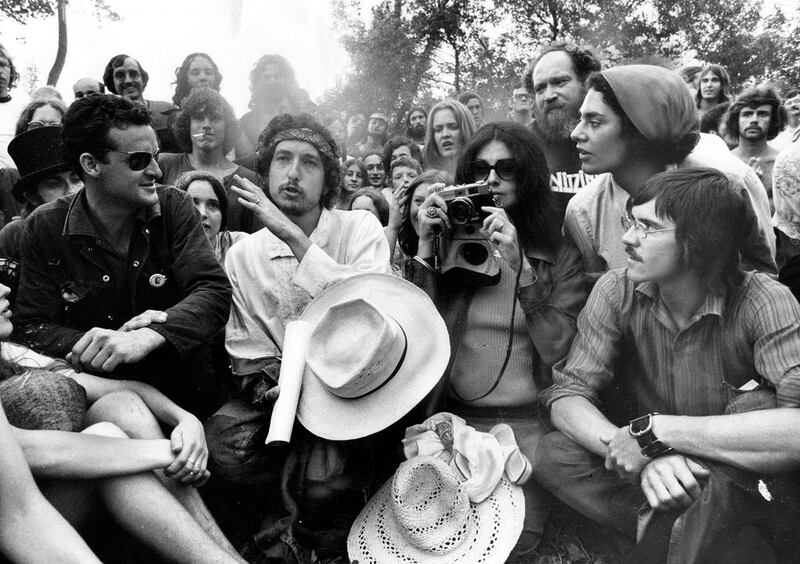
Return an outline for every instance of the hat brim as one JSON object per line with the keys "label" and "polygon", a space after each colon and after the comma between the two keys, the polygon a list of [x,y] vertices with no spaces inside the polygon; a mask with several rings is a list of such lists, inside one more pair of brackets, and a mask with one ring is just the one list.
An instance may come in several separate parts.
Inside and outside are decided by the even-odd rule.
{"label": "hat brim", "polygon": [[21,178],[16,182],[12,188],[12,194],[19,203],[26,203],[25,193],[36,189],[38,182],[50,176],[63,172],[72,170],[67,164],[46,168],[32,172]]}
{"label": "hat brim", "polygon": [[458,564],[494,563],[505,562],[519,539],[523,526],[525,514],[525,499],[521,487],[513,484],[503,476],[490,497],[478,504],[470,503],[470,512],[463,539],[459,544],[446,551],[438,552],[420,549],[409,541],[403,533],[403,529],[393,512],[391,504],[392,478],[388,480],[366,505],[351,527],[347,542],[348,557],[353,561],[364,563],[413,562]]}
{"label": "hat brim", "polygon": [[350,440],[370,435],[387,427],[398,420],[422,400],[439,381],[448,363],[450,354],[449,336],[444,322],[427,294],[411,283],[392,275],[366,273],[350,277],[331,286],[310,303],[299,318],[315,326],[330,307],[354,298],[363,298],[384,313],[394,318],[404,330],[407,340],[407,350],[401,366],[395,375],[382,386],[366,396],[355,399],[343,399],[329,392],[307,366],[305,371],[297,411],[297,418],[304,427],[316,436],[331,440]]}

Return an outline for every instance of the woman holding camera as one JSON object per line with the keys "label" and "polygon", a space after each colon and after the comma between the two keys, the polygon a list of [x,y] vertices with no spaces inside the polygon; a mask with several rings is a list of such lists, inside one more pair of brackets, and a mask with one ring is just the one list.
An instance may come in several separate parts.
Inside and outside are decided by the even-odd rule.
{"label": "woman holding camera", "polygon": [[[474,427],[485,432],[500,421],[511,425],[522,452],[531,460],[546,430],[537,411],[537,394],[551,383],[551,366],[566,355],[576,330],[575,320],[589,293],[578,250],[561,235],[561,219],[555,211],[546,160],[531,131],[511,122],[486,124],[475,134],[458,159],[455,179],[457,184],[485,182],[494,196],[495,206],[481,206],[481,220],[472,226],[479,233],[490,260],[496,260],[500,271],[499,281],[493,285],[476,286],[469,283],[474,278],[450,272],[444,276],[437,271],[436,247],[441,247],[439,255],[445,254],[453,232],[470,226],[456,226],[448,212],[448,193],[441,184],[431,186],[429,194],[417,209],[418,248],[412,261],[414,282],[429,293],[448,324],[451,338],[452,361],[436,392],[434,410],[446,410],[464,418]],[[542,489],[530,480],[526,485],[526,517],[524,531],[514,554],[523,554],[538,545],[548,511]]]}

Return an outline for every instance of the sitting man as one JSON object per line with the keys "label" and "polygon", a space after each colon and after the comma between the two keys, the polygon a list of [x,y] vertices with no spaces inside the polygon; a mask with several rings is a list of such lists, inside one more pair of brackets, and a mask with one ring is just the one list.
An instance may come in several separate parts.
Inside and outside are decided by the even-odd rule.
{"label": "sitting man", "polygon": [[252,210],[265,227],[232,247],[227,254],[225,266],[233,287],[233,305],[226,330],[226,346],[231,359],[233,373],[239,384],[240,394],[221,409],[205,423],[209,443],[211,472],[227,486],[226,500],[231,499],[231,490],[240,487],[246,499],[253,500],[254,492],[267,483],[278,493],[281,459],[263,445],[269,423],[268,392],[278,381],[286,324],[296,319],[313,299],[333,283],[363,272],[389,273],[389,247],[379,221],[369,212],[330,209],[337,192],[341,175],[336,145],[328,131],[307,114],[294,115],[282,114],[272,120],[259,138],[256,169],[265,181],[265,192],[242,177],[234,188],[242,205]]}
{"label": "sitting man", "polygon": [[154,181],[162,174],[154,158],[158,146],[146,109],[124,98],[108,95],[95,95],[75,101],[64,118],[64,148],[66,160],[84,181],[85,187],[78,193],[41,206],[29,216],[22,242],[22,271],[18,290],[16,340],[46,355],[69,359],[77,370],[111,373],[118,377],[148,381],[174,401],[203,419],[224,401],[211,365],[211,339],[222,330],[230,307],[230,286],[208,243],[190,196],[171,187],[158,188]]}
{"label": "sitting man", "polygon": [[650,523],[639,522],[639,543],[626,558],[634,562],[734,562],[794,562],[799,551],[794,530],[798,522],[796,476],[800,455],[796,440],[800,422],[800,380],[800,307],[787,288],[763,273],[741,271],[739,264],[747,208],[746,199],[720,171],[692,167],[653,175],[633,197],[631,226],[621,240],[629,257],[626,266],[602,275],[578,319],[578,333],[567,357],[553,367],[554,384],[540,395],[557,430],[541,440],[533,472],[540,483],[579,512],[634,539],[637,531],[637,509],[645,500],[652,510]]}

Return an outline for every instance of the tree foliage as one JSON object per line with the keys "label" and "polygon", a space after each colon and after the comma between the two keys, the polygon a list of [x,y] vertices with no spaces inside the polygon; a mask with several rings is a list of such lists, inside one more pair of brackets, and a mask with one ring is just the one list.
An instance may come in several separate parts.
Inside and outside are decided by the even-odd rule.
{"label": "tree foliage", "polygon": [[727,68],[735,88],[751,80],[770,80],[781,85],[800,85],[800,14],[786,14],[779,9],[762,16],[762,0],[524,0],[385,0],[374,6],[369,23],[359,18],[357,0],[338,0],[337,20],[343,29],[342,42],[353,62],[352,72],[326,96],[325,104],[332,108],[350,109],[355,104],[367,110],[382,108],[396,114],[398,120],[414,100],[436,99],[465,90],[477,90],[496,111],[502,111],[514,82],[523,72],[539,47],[557,39],[575,41],[591,47],[607,65],[636,61],[677,66],[692,61],[720,63]]}
{"label": "tree foliage", "polygon": [[[23,24],[32,19],[53,16],[57,16],[58,44],[56,55],[52,66],[48,74],[47,85],[56,86],[65,62],[68,47],[67,36],[67,15],[66,10],[67,0],[0,0],[0,15],[4,15],[13,20]],[[103,0],[91,0],[93,12],[98,19],[119,20],[119,15]]]}

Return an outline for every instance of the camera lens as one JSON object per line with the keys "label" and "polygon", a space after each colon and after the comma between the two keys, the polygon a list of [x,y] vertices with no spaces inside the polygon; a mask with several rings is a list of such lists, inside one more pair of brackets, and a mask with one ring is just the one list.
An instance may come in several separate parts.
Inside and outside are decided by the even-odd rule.
{"label": "camera lens", "polygon": [[463,224],[468,222],[474,213],[474,207],[470,199],[458,197],[448,204],[448,213],[453,223],[458,224]]}
{"label": "camera lens", "polygon": [[462,245],[459,250],[463,258],[468,264],[475,265],[480,265],[486,262],[489,256],[487,248],[481,244],[475,243],[467,243]]}

